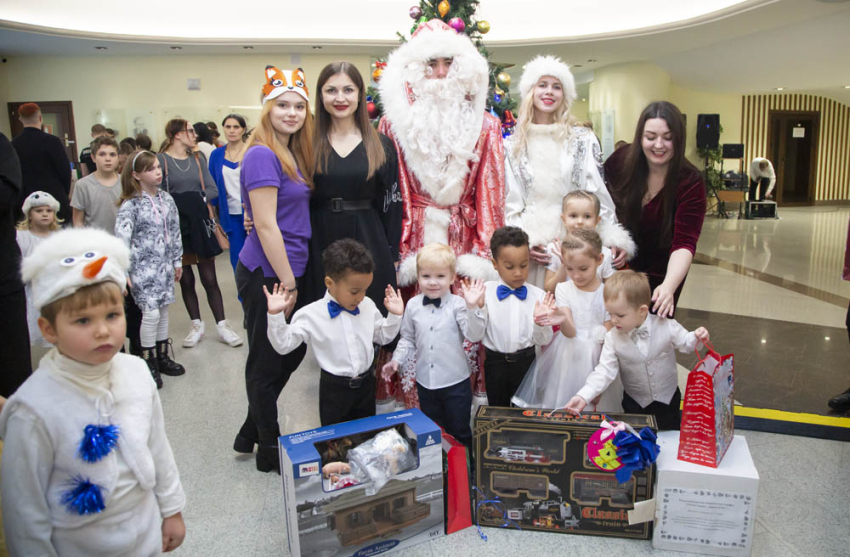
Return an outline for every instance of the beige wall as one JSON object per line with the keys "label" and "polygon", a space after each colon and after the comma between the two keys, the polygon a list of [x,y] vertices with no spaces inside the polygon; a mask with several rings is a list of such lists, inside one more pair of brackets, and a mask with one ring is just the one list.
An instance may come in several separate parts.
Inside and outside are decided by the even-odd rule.
{"label": "beige wall", "polygon": [[[98,121],[120,130],[119,139],[133,133],[133,121],[145,124],[156,144],[164,138],[163,128],[168,119],[179,116],[194,121],[202,119],[218,121],[229,112],[238,112],[247,117],[251,127],[255,122],[259,109],[229,108],[233,106],[258,106],[265,64],[274,64],[283,69],[293,68],[288,53],[271,55],[207,56],[71,57],[14,57],[0,67],[0,103],[27,101],[73,101],[78,151],[89,142],[91,126]],[[320,68],[340,57],[324,55],[302,55],[299,66],[304,69],[312,96]],[[371,75],[369,56],[347,56],[348,60],[358,67],[366,79]],[[201,91],[187,91],[187,78],[201,78]],[[8,116],[1,118],[0,131],[9,135]]]}
{"label": "beige wall", "polygon": [[586,101],[576,100],[571,107],[570,110],[571,115],[576,119],[581,122],[589,120],[588,113],[588,109],[589,103]]}
{"label": "beige wall", "polygon": [[[687,132],[686,157],[700,169],[704,168],[704,161],[697,156],[696,144],[697,114],[719,114],[721,126],[723,130],[720,139],[720,143],[741,143],[741,95],[732,95],[703,92],[682,88],[671,82],[668,100],[676,105],[687,117]],[[725,161],[724,170],[732,169],[737,171],[736,161]]]}

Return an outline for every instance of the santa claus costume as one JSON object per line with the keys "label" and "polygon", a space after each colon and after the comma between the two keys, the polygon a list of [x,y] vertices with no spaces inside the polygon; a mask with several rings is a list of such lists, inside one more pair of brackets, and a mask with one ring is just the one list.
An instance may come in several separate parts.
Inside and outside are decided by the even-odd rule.
{"label": "santa claus costume", "polygon": [[[617,222],[614,204],[603,180],[601,148],[591,129],[577,125],[570,115],[570,109],[577,96],[574,79],[567,65],[555,56],[538,56],[525,65],[520,84],[521,106],[515,134],[505,140],[505,167],[507,194],[505,211],[507,224],[522,228],[528,235],[531,246],[545,246],[554,241],[560,241],[566,232],[561,218],[563,198],[570,192],[579,189],[594,193],[600,199],[602,219],[597,228],[605,246],[626,250],[629,259],[634,255],[635,245],[629,234]],[[553,124],[538,124],[533,122],[536,110],[533,104],[534,88],[545,75],[560,81],[563,97],[563,108],[555,111]],[[528,282],[542,288],[544,284],[546,267],[532,262]]]}
{"label": "santa claus costume", "polygon": [[[409,41],[390,54],[379,85],[385,113],[378,130],[392,139],[398,154],[399,167],[398,184],[404,200],[400,254],[399,285],[408,297],[416,292],[416,254],[423,245],[437,241],[448,245],[456,252],[458,277],[493,279],[494,271],[490,258],[489,240],[493,232],[504,224],[504,157],[500,121],[485,112],[489,81],[489,64],[468,37],[458,33],[440,20],[435,19],[419,26]],[[484,393],[484,382],[476,347],[469,347],[471,372],[475,375],[474,393]],[[409,361],[408,374],[403,373],[404,403],[408,407],[417,405],[412,368]],[[437,58],[452,59],[446,78],[430,78],[429,61]],[[398,395],[393,386],[378,382],[379,403]]]}

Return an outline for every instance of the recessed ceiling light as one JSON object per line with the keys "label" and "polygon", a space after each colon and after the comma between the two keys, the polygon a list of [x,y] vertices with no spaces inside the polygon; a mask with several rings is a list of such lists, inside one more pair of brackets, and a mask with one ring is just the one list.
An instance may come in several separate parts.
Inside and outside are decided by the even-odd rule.
{"label": "recessed ceiling light", "polygon": [[588,99],[584,98],[581,98],[581,101],[585,101]]}
{"label": "recessed ceiling light", "polygon": [[320,50],[324,47],[320,46],[313,46],[312,49],[315,50]]}
{"label": "recessed ceiling light", "polygon": [[94,48],[97,50],[107,50],[107,47],[105,46],[95,46]]}
{"label": "recessed ceiling light", "polygon": [[596,59],[588,59],[587,62],[589,63],[593,63],[597,61]]}
{"label": "recessed ceiling light", "polygon": [[252,50],[255,48],[252,46],[243,46],[242,48],[246,50]]}
{"label": "recessed ceiling light", "polygon": [[761,339],[761,343],[764,344],[767,342],[766,339]]}
{"label": "recessed ceiling light", "polygon": [[785,89],[785,87],[778,87],[774,89],[777,91],[784,91]]}
{"label": "recessed ceiling light", "polygon": [[831,339],[829,338],[831,337],[827,336],[823,338],[825,339],[824,340],[828,341]]}
{"label": "recessed ceiling light", "polygon": [[170,49],[173,50],[182,50],[182,47],[180,46],[171,46]]}
{"label": "recessed ceiling light", "polygon": [[842,88],[846,89],[850,89],[850,85],[846,85]]}
{"label": "recessed ceiling light", "polygon": [[575,64],[570,67],[574,68],[580,68],[584,65],[580,64]]}

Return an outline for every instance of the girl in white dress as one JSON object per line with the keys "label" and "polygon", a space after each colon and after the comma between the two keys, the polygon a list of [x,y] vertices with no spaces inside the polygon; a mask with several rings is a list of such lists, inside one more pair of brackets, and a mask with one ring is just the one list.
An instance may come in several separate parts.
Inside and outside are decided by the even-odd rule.
{"label": "girl in white dress", "polygon": [[[558,309],[543,325],[560,325],[560,332],[538,357],[511,401],[518,406],[540,408],[561,408],[583,387],[587,378],[598,363],[605,334],[611,327],[610,318],[604,309],[603,284],[596,271],[604,259],[600,237],[594,230],[577,229],[568,233],[562,243],[561,257],[569,279],[557,285],[555,295]],[[593,410],[603,412],[622,412],[622,386],[618,378],[594,403]]]}
{"label": "girl in white dress", "polygon": [[[28,257],[39,244],[59,229],[62,220],[56,216],[60,206],[59,202],[50,194],[42,191],[35,191],[25,199],[22,209],[25,218],[17,226],[16,238],[23,258]],[[27,319],[31,345],[38,345],[46,347],[53,346],[45,340],[37,324],[39,313],[33,306],[32,301],[33,297],[30,283],[25,283],[25,290],[27,301]]]}

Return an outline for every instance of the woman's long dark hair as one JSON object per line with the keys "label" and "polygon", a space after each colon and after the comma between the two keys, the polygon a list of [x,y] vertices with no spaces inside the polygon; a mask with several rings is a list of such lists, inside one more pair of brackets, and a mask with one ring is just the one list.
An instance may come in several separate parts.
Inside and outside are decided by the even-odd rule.
{"label": "woman's long dark hair", "polygon": [[699,172],[684,156],[686,137],[685,122],[681,112],[674,104],[664,101],[656,101],[647,106],[640,115],[633,140],[627,151],[617,182],[612,184],[619,217],[626,229],[635,237],[638,231],[642,208],[642,201],[648,190],[649,167],[642,145],[644,129],[647,120],[657,118],[665,120],[673,138],[673,155],[668,167],[662,191],[657,195],[661,195],[663,220],[661,231],[658,241],[658,246],[669,246],[671,242],[677,190],[683,172]]}
{"label": "woman's long dark hair", "polygon": [[366,105],[366,91],[361,75],[355,66],[347,62],[335,62],[324,67],[318,78],[316,90],[317,96],[315,105],[316,109],[316,131],[314,137],[314,151],[316,158],[316,173],[325,173],[327,166],[327,162],[332,149],[329,139],[331,124],[331,116],[324,107],[323,98],[323,86],[333,76],[341,73],[347,75],[358,89],[359,93],[359,103],[354,115],[355,123],[361,134],[367,156],[368,164],[367,179],[370,179],[386,160],[386,155],[378,133],[372,126],[369,120]]}

